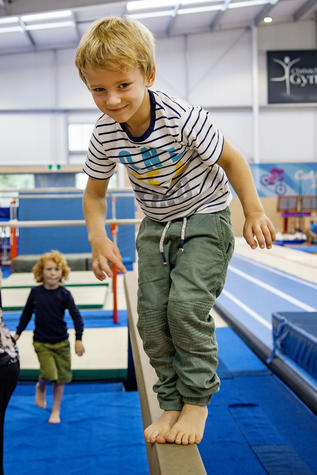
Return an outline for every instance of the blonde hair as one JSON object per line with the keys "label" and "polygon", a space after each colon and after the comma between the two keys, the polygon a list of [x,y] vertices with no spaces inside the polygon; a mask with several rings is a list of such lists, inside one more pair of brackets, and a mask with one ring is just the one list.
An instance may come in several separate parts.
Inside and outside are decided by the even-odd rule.
{"label": "blonde hair", "polygon": [[65,258],[59,251],[55,250],[51,250],[51,251],[43,254],[37,263],[32,269],[34,275],[35,281],[39,283],[43,282],[43,271],[45,264],[49,261],[53,261],[62,271],[62,275],[61,282],[68,279],[69,273],[70,273],[70,269]]}
{"label": "blonde hair", "polygon": [[93,67],[128,70],[137,67],[142,71],[146,78],[152,73],[155,63],[155,48],[153,35],[142,23],[129,17],[114,17],[105,17],[92,23],[87,31],[83,36],[76,51],[75,63],[79,71],[81,79],[86,83],[85,70],[88,67]]}

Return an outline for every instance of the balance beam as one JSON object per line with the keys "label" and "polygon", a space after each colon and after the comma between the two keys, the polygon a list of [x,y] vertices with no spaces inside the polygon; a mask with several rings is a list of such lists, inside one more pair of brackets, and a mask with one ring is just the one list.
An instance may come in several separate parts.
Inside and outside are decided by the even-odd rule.
{"label": "balance beam", "polygon": [[[135,272],[130,272],[124,275],[124,283],[127,307],[128,311],[128,321],[131,344],[138,389],[141,406],[143,426],[145,428],[158,418],[162,412],[158,404],[156,396],[153,391],[152,388],[157,379],[154,369],[150,365],[149,360],[143,349],[143,345],[137,329],[137,277]],[[150,475],[207,475],[196,444],[184,446],[175,444],[152,444],[146,443],[147,455]]]}

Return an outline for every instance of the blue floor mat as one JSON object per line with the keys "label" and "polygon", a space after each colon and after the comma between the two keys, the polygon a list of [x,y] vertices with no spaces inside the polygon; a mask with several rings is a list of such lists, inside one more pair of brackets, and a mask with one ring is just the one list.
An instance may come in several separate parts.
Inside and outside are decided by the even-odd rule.
{"label": "blue floor mat", "polygon": [[243,475],[286,474],[302,475],[316,473],[317,457],[315,448],[317,444],[317,419],[296,396],[258,360],[254,354],[234,333],[230,328],[219,328],[217,334],[221,364],[218,372],[221,379],[221,389],[214,396],[209,406],[209,412],[204,437],[199,447],[200,452],[208,474],[217,475],[235,475],[243,473]]}
{"label": "blue floor mat", "polygon": [[[29,475],[33,473],[49,475],[54,475],[58,473],[62,475],[115,475],[127,473],[131,475],[148,475],[148,469],[138,393],[134,392],[96,393],[80,393],[70,394],[66,392],[62,404],[62,424],[52,425],[47,423],[50,411],[37,408],[34,404],[34,395],[29,396],[13,394],[6,414],[4,447],[5,453],[5,461],[4,466],[6,475]],[[48,408],[51,407],[52,397],[48,395]]]}
{"label": "blue floor mat", "polygon": [[[254,354],[234,333],[230,328],[219,328],[217,334],[221,367],[219,372],[221,379],[220,393],[215,394],[209,406],[209,416],[207,420],[205,434],[199,448],[208,475],[286,475],[290,474],[301,475],[316,473],[317,461],[317,419],[295,395],[258,360]],[[62,405],[62,423],[54,426],[47,423],[50,411],[37,408],[34,404],[34,385],[20,384],[14,393],[8,407],[5,425],[5,475],[27,475],[31,473],[71,475],[149,475],[138,394],[134,392],[123,392],[122,384],[106,386],[101,383],[77,384],[67,385]],[[51,387],[48,391],[48,409],[52,404]]]}

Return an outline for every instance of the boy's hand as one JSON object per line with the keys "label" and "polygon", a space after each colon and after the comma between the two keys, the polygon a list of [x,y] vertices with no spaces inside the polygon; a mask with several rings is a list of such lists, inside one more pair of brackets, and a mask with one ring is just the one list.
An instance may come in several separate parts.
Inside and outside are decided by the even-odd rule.
{"label": "boy's hand", "polygon": [[13,339],[16,341],[19,339],[20,335],[19,336],[16,332],[13,336]]}
{"label": "boy's hand", "polygon": [[99,237],[91,240],[92,256],[92,268],[95,275],[101,281],[105,279],[106,275],[109,277],[112,277],[112,271],[110,267],[109,262],[115,265],[119,271],[126,273],[127,271],[123,264],[119,249],[117,247],[109,238],[105,237]]}
{"label": "boy's hand", "polygon": [[258,244],[260,248],[265,249],[263,248],[271,249],[276,237],[275,230],[273,225],[269,218],[262,212],[254,212],[247,214],[244,226],[243,233],[245,239],[252,249],[255,249]]}
{"label": "boy's hand", "polygon": [[75,343],[75,352],[78,356],[82,356],[84,354],[85,350],[84,346],[81,340],[76,340]]}

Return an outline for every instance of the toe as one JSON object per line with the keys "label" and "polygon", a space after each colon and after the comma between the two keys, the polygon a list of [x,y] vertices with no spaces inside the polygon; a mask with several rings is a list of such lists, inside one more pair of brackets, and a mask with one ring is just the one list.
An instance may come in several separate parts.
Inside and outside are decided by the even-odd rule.
{"label": "toe", "polygon": [[171,431],[169,432],[168,432],[166,436],[166,440],[171,443],[175,442],[176,434],[175,432]]}
{"label": "toe", "polygon": [[[179,445],[183,444],[183,438],[184,434],[181,432],[180,432],[176,435],[175,442],[175,443]],[[185,443],[184,445],[186,445]]]}
{"label": "toe", "polygon": [[158,435],[156,439],[156,442],[162,444],[166,443],[166,440],[164,436],[160,435]]}

